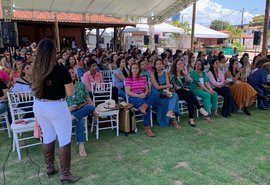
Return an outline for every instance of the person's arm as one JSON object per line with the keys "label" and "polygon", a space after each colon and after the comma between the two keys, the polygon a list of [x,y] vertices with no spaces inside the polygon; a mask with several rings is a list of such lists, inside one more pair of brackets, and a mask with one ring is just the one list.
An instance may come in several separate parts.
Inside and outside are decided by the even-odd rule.
{"label": "person's arm", "polygon": [[156,80],[154,74],[155,73],[151,73],[150,75],[150,79],[152,84],[157,90],[161,90],[170,87],[166,84],[167,85],[159,85]]}
{"label": "person's arm", "polygon": [[68,83],[70,84],[65,84],[64,86],[65,88],[66,96],[73,96],[74,94],[74,88],[73,83]]}
{"label": "person's arm", "polygon": [[217,82],[215,78],[214,77],[213,73],[212,73],[210,70],[207,74],[209,80],[211,84],[215,87],[221,87],[223,84],[223,82]]}
{"label": "person's arm", "polygon": [[234,78],[233,76],[233,82],[234,82],[238,81],[241,76],[242,72],[243,72],[243,68],[241,68],[237,74],[236,74]]}
{"label": "person's arm", "polygon": [[0,97],[0,100],[7,100],[7,95],[8,89],[4,89],[1,91],[3,91],[3,95],[4,96]]}
{"label": "person's arm", "polygon": [[117,70],[115,74],[114,74],[116,78],[123,82],[125,80],[125,76],[124,78]]}
{"label": "person's arm", "polygon": [[125,86],[125,90],[126,94],[130,97],[140,97],[139,94],[134,93],[131,91],[131,87],[129,86]]}
{"label": "person's arm", "polygon": [[166,77],[166,82],[167,88],[165,89],[170,90],[170,88],[173,86],[170,84],[169,75],[168,73],[165,73]]}

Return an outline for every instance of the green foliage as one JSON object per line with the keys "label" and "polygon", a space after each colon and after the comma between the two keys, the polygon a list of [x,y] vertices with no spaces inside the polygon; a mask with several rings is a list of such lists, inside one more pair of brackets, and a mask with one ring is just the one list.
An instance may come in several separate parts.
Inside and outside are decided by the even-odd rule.
{"label": "green foliage", "polygon": [[183,23],[181,23],[177,20],[175,21],[173,21],[172,24],[173,25],[177,27],[182,28],[185,32],[185,34],[190,34],[191,29],[189,23],[187,21]]}
{"label": "green foliage", "polygon": [[250,21],[249,25],[252,26],[263,26],[264,24],[264,15],[259,15],[254,17],[253,16],[252,21]]}
{"label": "green foliage", "polygon": [[223,30],[225,30],[226,27],[230,25],[229,22],[221,20],[213,20],[210,25],[210,28],[218,31]]}
{"label": "green foliage", "polygon": [[233,48],[237,48],[237,51],[242,52],[244,51],[244,46],[242,45],[238,42],[234,42],[231,46]]}
{"label": "green foliage", "polygon": [[229,38],[232,39],[240,38],[242,33],[242,29],[233,27],[234,26],[229,25],[224,29],[229,32]]}

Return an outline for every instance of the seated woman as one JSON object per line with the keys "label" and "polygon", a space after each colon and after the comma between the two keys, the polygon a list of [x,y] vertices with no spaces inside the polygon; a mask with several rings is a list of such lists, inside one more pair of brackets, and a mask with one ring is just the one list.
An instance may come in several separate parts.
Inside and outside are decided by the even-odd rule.
{"label": "seated woman", "polygon": [[128,72],[126,68],[126,62],[124,58],[118,58],[116,62],[118,68],[114,71],[113,78],[114,83],[113,85],[118,88],[118,96],[123,98],[126,99],[126,96],[124,88],[124,81],[128,76]]}
{"label": "seated woman", "polygon": [[75,123],[76,142],[79,146],[79,155],[84,158],[87,154],[85,150],[84,141],[84,120],[83,118],[91,114],[96,114],[94,105],[84,84],[83,83],[76,80],[76,76],[74,72],[74,70],[71,66],[67,66],[67,68],[71,76],[74,86],[74,95],[72,96],[67,96],[66,99],[68,106],[69,109],[72,115],[72,119]]}
{"label": "seated woman", "polygon": [[0,114],[1,114],[7,111],[8,107],[7,102],[7,95],[8,89],[5,83],[1,80],[0,81]]}
{"label": "seated woman", "polygon": [[243,71],[243,68],[238,69],[239,63],[238,61],[232,58],[231,57],[228,71],[225,74],[225,78],[227,82],[230,82],[229,87],[233,96],[234,99],[240,110],[241,109],[243,108],[243,112],[247,115],[251,115],[247,107],[253,104],[255,100],[257,92],[256,94],[256,92],[250,85],[244,82],[243,83],[243,79],[241,79]]}
{"label": "seated woman", "polygon": [[155,94],[150,94],[149,91],[148,84],[145,78],[140,76],[140,69],[138,64],[134,62],[131,66],[129,73],[129,77],[125,81],[125,91],[126,93],[129,97],[129,102],[134,105],[133,106],[141,111],[144,115],[144,130],[147,136],[150,137],[154,137],[155,135],[151,129],[150,126],[150,108],[158,98],[159,97]]}
{"label": "seated woman", "polygon": [[[19,79],[18,77],[14,85],[11,89],[12,92],[31,92],[32,90],[31,83],[32,85],[32,63],[24,62],[26,63],[23,63]],[[34,114],[32,113],[26,113],[24,116],[24,118],[30,118],[34,117]],[[32,103],[28,102],[30,103],[25,103],[18,105],[21,106],[31,106],[34,104],[31,102]],[[27,112],[28,111],[32,111],[32,108],[23,108],[21,109]]]}
{"label": "seated woman", "polygon": [[148,64],[148,59],[146,57],[142,57],[138,62],[139,65],[141,70],[140,76],[141,76],[145,77],[147,81],[150,80],[150,73],[154,72],[153,71],[152,67],[150,72],[148,66],[147,68]]}
{"label": "seated woman", "polygon": [[17,79],[14,85],[11,89],[12,92],[31,92],[32,90],[31,86],[32,82],[32,64],[30,63],[25,62],[22,66],[21,68],[22,68],[20,73],[20,77],[18,78]]}
{"label": "seated woman", "polygon": [[238,111],[239,108],[237,107],[236,103],[235,103],[230,90],[227,86],[227,83],[224,78],[224,74],[220,69],[219,62],[217,58],[216,59],[214,58],[209,62],[210,64],[210,69],[207,75],[211,86],[211,88],[224,98],[223,103],[222,109],[221,111],[221,115],[225,117],[231,116],[230,112],[231,113],[234,113]]}
{"label": "seated woman", "polygon": [[207,112],[202,108],[198,100],[194,94],[193,92],[188,89],[188,84],[192,82],[193,81],[188,72],[188,70],[186,66],[185,65],[183,57],[182,59],[176,59],[172,65],[171,70],[171,82],[174,87],[175,91],[178,95],[179,100],[185,100],[188,108],[188,114],[189,118],[188,122],[192,127],[196,127],[196,125],[193,118],[194,110],[194,106],[196,106],[196,107],[199,111],[206,119],[210,119]]}
{"label": "seated woman", "polygon": [[270,88],[270,86],[267,85],[267,77],[270,73],[270,64],[269,59],[265,58],[263,58],[258,61],[258,62],[263,63],[262,67],[258,68],[254,73],[249,76],[248,81],[251,86],[256,90],[258,94],[257,93],[258,104],[258,108],[262,110],[267,110],[268,108],[267,96],[269,92]]}
{"label": "seated woman", "polygon": [[201,98],[203,102],[204,108],[208,113],[209,114],[211,114],[211,107],[212,109],[212,114],[216,116],[218,116],[217,110],[218,100],[218,95],[211,87],[209,83],[208,77],[204,71],[204,66],[202,61],[201,60],[197,60],[195,63],[194,69],[195,70],[191,71],[190,76],[192,78],[192,82],[189,86],[190,90],[197,96]]}
{"label": "seated woman", "polygon": [[171,120],[172,125],[176,128],[180,128],[180,127],[177,122],[177,116],[179,116],[179,110],[178,95],[175,93],[173,93],[173,97],[169,98],[162,96],[162,91],[165,90],[170,90],[171,86],[169,79],[169,77],[167,73],[163,71],[163,63],[162,59],[157,59],[154,64],[154,71],[151,75],[150,77],[152,85],[153,85],[152,89],[152,93],[157,94],[160,98],[157,99],[155,104],[153,108],[156,109],[157,119],[157,124],[161,127],[165,127],[169,126],[170,120]]}

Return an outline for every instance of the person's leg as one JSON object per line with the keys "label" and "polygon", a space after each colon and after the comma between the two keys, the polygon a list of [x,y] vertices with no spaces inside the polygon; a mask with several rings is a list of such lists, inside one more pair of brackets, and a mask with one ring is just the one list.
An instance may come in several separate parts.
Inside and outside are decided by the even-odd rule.
{"label": "person's leg", "polygon": [[229,116],[229,101],[228,103],[229,99],[228,94],[226,88],[215,88],[213,89],[216,93],[217,91],[217,94],[223,97],[223,103],[221,111],[221,115],[225,117]]}
{"label": "person's leg", "polygon": [[118,96],[124,98],[125,101],[126,99],[126,94],[124,90],[122,89],[118,89]]}
{"label": "person's leg", "polygon": [[201,98],[202,98],[203,103],[204,107],[204,109],[209,113],[207,114],[211,114],[211,94],[205,91],[201,90],[195,90],[194,93],[195,95]]}
{"label": "person's leg", "polygon": [[217,112],[218,104],[218,95],[215,91],[213,95],[211,95],[211,101],[213,113],[215,116],[218,116]]}
{"label": "person's leg", "polygon": [[118,97],[118,88],[113,86],[112,89],[112,99],[115,100],[116,104],[117,103],[119,102]]}

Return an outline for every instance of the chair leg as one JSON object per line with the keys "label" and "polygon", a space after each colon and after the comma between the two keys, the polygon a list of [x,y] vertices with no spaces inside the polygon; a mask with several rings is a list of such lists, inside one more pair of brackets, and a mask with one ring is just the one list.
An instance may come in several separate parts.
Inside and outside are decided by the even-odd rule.
{"label": "chair leg", "polygon": [[99,137],[99,118],[97,118],[96,122],[97,120],[96,125],[96,138],[98,141]]}
{"label": "chair leg", "polygon": [[95,123],[95,119],[92,119],[91,130],[89,131],[93,132],[93,128]]}
{"label": "chair leg", "polygon": [[86,116],[84,119],[85,119],[85,140],[88,141],[88,123],[87,125],[88,120]]}
{"label": "chair leg", "polygon": [[116,114],[116,126],[117,132],[117,136],[119,136],[119,114]]}
{"label": "chair leg", "polygon": [[21,160],[20,145],[19,147],[18,135],[16,132],[14,135],[15,144],[18,156],[18,159]]}
{"label": "chair leg", "polygon": [[4,117],[5,120],[8,133],[8,137],[11,138],[10,129],[11,131],[10,126],[10,124],[8,120],[8,116],[7,115],[5,116]]}
{"label": "chair leg", "polygon": [[13,148],[12,150],[14,153],[15,149],[15,134],[16,134],[13,130]]}
{"label": "chair leg", "polygon": [[113,116],[110,116],[111,124],[112,131],[114,129],[113,120]]}

